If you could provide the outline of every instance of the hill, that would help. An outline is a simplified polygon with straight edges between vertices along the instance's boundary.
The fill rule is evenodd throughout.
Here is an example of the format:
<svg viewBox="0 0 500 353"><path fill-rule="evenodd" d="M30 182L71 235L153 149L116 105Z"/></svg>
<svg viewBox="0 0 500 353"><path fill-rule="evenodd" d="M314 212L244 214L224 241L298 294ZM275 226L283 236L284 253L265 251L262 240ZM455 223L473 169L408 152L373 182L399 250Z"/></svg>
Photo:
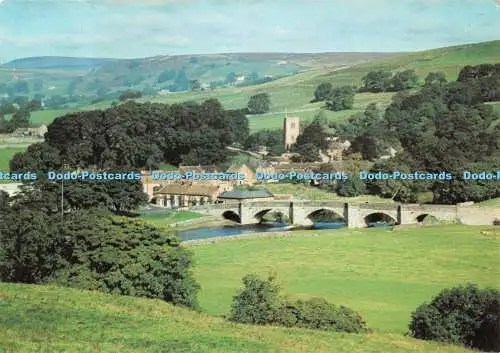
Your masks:
<svg viewBox="0 0 500 353"><path fill-rule="evenodd" d="M473 351L457 347L409 339L399 335L378 333L363 335L332 333L308 330L250 326L231 324L220 319L174 307L161 301L103 294L49 286L23 285L0 283L0 351L21 353L28 352L75 352L79 353L96 352L107 353L172 352L263 353L268 352L323 353L408 352L462 353Z"/></svg>
<svg viewBox="0 0 500 353"><path fill-rule="evenodd" d="M84 69L100 67L106 64L110 64L121 61L118 59L92 58L58 57L54 56L52 57L36 57L17 59L11 61L0 66L3 69L21 69L25 70L36 69Z"/></svg>
<svg viewBox="0 0 500 353"><path fill-rule="evenodd" d="M488 42L450 47L377 59L366 63L351 63L348 67L324 68L298 74L260 85L240 88L224 88L209 92L197 92L175 93L169 95L143 99L158 102L172 103L191 100L200 101L210 98L218 98L226 108L241 108L246 107L249 97L257 93L266 92L271 96L271 112L263 115L250 117L250 126L253 131L266 128L276 129L281 128L285 109L290 113L298 116L305 121L312 119L323 107L323 103L310 103L316 87L323 82L330 82L333 86L351 85L360 86L362 77L372 70L389 70L394 72L407 69L415 69L422 81L429 72L444 71L448 80L455 80L461 68L467 65L477 65L483 63L498 63L500 56L500 40ZM353 114L363 111L367 105L374 102L383 105L389 104L393 93L362 93L355 96L354 109L340 112L324 111L330 120L343 120Z"/></svg>
<svg viewBox="0 0 500 353"><path fill-rule="evenodd" d="M377 58L390 56L396 54L378 53L322 53L314 54L280 53L237 53L231 54L159 56L137 59L73 58L63 57L39 57L18 59L0 66L0 82L11 86L18 78L28 81L31 94L43 94L47 97L67 94L88 96L91 100L97 97L105 98L116 92L131 89L144 91L149 94L165 89L180 91L187 90L191 81L196 80L207 87L210 83L219 87L229 84L227 81L228 75L232 75L233 82L240 76L238 83L246 85L267 81L284 76L321 67L342 66L352 62L357 63L369 61ZM35 90L35 82L42 80L43 88Z"/></svg>

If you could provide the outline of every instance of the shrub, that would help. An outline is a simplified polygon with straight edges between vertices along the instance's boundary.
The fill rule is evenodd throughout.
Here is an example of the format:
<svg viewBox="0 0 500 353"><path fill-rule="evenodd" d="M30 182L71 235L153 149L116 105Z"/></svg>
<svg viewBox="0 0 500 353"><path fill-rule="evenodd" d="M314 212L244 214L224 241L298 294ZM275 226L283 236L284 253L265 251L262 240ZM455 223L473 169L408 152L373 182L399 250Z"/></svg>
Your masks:
<svg viewBox="0 0 500 353"><path fill-rule="evenodd" d="M64 221L36 210L22 209L17 212L10 212L3 215L5 222L0 223L0 244L4 244L0 253L0 280L5 281L27 283L53 283L83 289L98 290L109 293L162 299L171 303L197 309L196 295L199 287L195 282L191 273L192 255L188 250L179 246L180 240L172 233L160 230L144 221L114 216L98 210L73 211L65 216Z"/></svg>
<svg viewBox="0 0 500 353"><path fill-rule="evenodd" d="M361 316L350 309L342 306L338 307L321 298L315 298L305 301L298 301L294 303L286 303L279 295L279 288L274 281L274 277L270 277L266 280L262 280L252 273L243 278L244 288L234 299L229 317L231 321L250 324L267 325L271 324L289 327L295 327L353 333L366 332L366 326Z"/></svg>
<svg viewBox="0 0 500 353"><path fill-rule="evenodd" d="M444 290L435 297L430 304L424 303L412 314L410 326L410 335L419 339L440 341L465 345L463 346L485 350L500 350L499 312L500 292L492 289L479 290L477 286L471 284L466 286L460 286Z"/></svg>
<svg viewBox="0 0 500 353"><path fill-rule="evenodd" d="M280 317L283 312L283 305L279 297L279 288L274 281L274 277L270 277L266 280L262 280L256 274L250 274L243 278L244 289L234 297L229 319L235 322L260 325L273 324L278 324L283 321Z"/></svg>
<svg viewBox="0 0 500 353"><path fill-rule="evenodd" d="M500 226L500 218L498 218L494 220L493 225L498 226Z"/></svg>
<svg viewBox="0 0 500 353"><path fill-rule="evenodd" d="M313 329L328 330L340 332L355 333L367 332L366 325L362 318L359 314L348 308L343 306L338 307L321 298L313 298L306 301L298 301L292 305L288 305L287 308L296 320L292 326Z"/></svg>

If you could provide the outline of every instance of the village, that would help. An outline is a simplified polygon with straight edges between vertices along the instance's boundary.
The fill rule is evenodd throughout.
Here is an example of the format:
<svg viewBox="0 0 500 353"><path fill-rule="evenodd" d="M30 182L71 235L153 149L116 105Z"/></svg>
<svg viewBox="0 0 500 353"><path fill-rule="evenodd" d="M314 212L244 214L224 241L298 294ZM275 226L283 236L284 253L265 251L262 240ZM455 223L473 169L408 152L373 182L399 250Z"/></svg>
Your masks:
<svg viewBox="0 0 500 353"><path fill-rule="evenodd" d="M314 172L328 173L343 172L343 166L342 158L345 152L350 146L349 142L340 142L333 138L330 142L328 150L320 152L321 160L316 162L306 163L295 163L291 161L294 154L290 152L300 133L300 118L285 116L284 121L284 139L286 152L280 156L268 157L264 147L260 153L261 157L255 166L251 166L244 164L234 164L225 170L213 165L179 166L179 173L240 173L244 175L245 179L221 180L153 180L151 171L142 171L144 192L148 195L149 201L153 206L175 209L181 209L193 206L239 200L284 200L293 198L292 194L274 194L265 188L265 184L278 182L275 177L267 180L259 180L258 175L263 174L267 175L285 173L293 171L305 173ZM317 185L322 181L312 181Z"/></svg>

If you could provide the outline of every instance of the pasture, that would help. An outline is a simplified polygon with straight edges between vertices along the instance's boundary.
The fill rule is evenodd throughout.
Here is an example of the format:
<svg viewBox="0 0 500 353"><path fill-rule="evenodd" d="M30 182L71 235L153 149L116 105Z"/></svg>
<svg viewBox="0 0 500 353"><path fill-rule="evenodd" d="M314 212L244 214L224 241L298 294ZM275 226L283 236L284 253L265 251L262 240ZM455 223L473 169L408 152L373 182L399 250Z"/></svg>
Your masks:
<svg viewBox="0 0 500 353"><path fill-rule="evenodd" d="M367 352L400 353L430 352L437 353L462 353L473 352L460 347L410 339L396 334L379 333L365 334L347 334L273 327L262 327L228 323L222 319L174 307L159 300L143 299L126 296L117 296L45 285L27 285L0 283L0 351L7 353L28 353L32 352L69 353L146 353L168 352L233 353L303 353L307 352L322 353L363 353ZM221 277L217 276L211 280L217 282Z"/></svg>
<svg viewBox="0 0 500 353"><path fill-rule="evenodd" d="M283 293L292 298L322 297L338 305L344 305L362 313L369 326L380 332L405 333L407 329L411 312L445 288L450 286L472 282L485 286L500 288L500 240L482 235L480 231L494 227L476 227L456 225L442 225L433 227L403 228L392 231L380 229L297 231L290 236L276 238L266 237L228 241L193 247L196 257L196 277L202 288L200 299L203 310L212 315L224 315L228 313L232 298L241 286L241 278L252 271L264 277L274 272L281 283Z"/></svg>

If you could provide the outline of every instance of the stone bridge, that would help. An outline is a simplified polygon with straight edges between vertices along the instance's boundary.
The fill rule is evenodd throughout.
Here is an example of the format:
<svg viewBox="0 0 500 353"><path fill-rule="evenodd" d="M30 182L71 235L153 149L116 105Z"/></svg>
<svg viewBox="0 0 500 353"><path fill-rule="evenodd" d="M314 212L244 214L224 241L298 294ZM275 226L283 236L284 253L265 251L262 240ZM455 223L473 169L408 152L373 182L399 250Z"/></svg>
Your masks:
<svg viewBox="0 0 500 353"><path fill-rule="evenodd" d="M245 225L258 223L267 212L279 212L289 219L291 224L304 226L314 224L310 217L321 211L328 211L342 217L348 227L366 227L368 223L383 220L391 220L395 224L416 224L420 222L427 216L431 216L440 221L457 222L469 225L492 225L495 220L500 218L500 208L471 206L447 205L432 205L384 203L348 203L336 201L286 201L274 200L270 201L250 201L232 202L217 204L209 204L200 206L190 207L188 210L233 220L241 224Z"/></svg>

